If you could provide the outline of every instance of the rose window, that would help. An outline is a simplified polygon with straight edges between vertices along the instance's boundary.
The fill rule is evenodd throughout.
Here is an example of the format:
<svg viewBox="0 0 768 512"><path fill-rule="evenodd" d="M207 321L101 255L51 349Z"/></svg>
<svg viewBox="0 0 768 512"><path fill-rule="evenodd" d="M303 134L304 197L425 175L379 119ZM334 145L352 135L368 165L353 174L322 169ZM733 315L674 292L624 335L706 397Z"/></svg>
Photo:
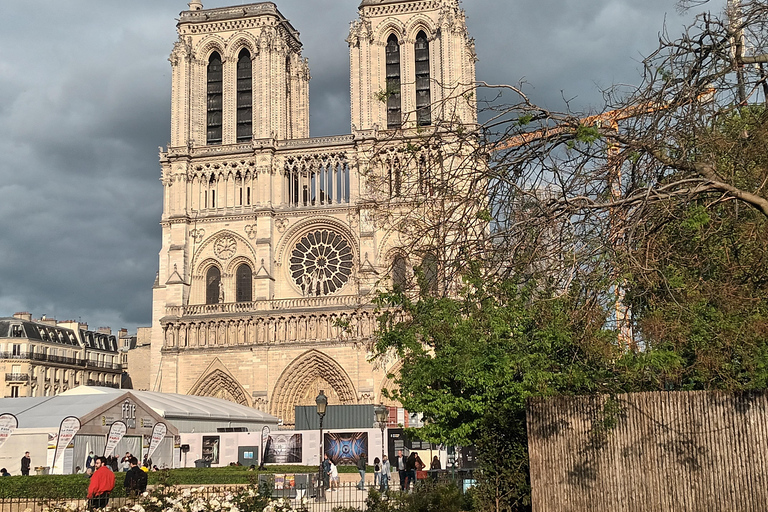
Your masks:
<svg viewBox="0 0 768 512"><path fill-rule="evenodd" d="M339 235L329 230L317 230L306 235L297 243L291 254L290 265L291 276L301 289L304 296L318 296L332 294L344 286L352 273L353 261L352 251L346 240Z"/></svg>

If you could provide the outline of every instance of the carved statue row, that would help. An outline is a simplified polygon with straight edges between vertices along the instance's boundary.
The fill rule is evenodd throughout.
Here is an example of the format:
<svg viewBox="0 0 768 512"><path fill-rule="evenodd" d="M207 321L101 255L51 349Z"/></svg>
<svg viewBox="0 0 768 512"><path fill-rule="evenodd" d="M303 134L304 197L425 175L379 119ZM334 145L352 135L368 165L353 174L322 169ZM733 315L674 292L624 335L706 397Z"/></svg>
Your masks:
<svg viewBox="0 0 768 512"><path fill-rule="evenodd" d="M359 340L370 337L374 333L377 323L376 315L371 311L359 311L350 313L237 318L222 320L197 321L170 323L164 325L164 348L172 348L217 347L331 341Z"/></svg>

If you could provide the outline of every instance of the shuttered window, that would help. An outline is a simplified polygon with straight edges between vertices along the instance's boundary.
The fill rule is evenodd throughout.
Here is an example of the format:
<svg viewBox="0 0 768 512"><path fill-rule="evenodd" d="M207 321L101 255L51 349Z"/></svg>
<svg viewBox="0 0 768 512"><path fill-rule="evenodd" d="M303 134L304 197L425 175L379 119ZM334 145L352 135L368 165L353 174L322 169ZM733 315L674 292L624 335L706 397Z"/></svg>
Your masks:
<svg viewBox="0 0 768 512"><path fill-rule="evenodd" d="M209 58L207 70L207 144L221 144L222 140L222 106L223 102L222 91L222 61L220 55L215 51Z"/></svg>
<svg viewBox="0 0 768 512"><path fill-rule="evenodd" d="M400 46L396 36L393 34L389 36L386 47L386 80L387 114L387 129L396 129L400 128L402 123L401 114L401 80L400 57Z"/></svg>
<svg viewBox="0 0 768 512"><path fill-rule="evenodd" d="M237 142L250 141L252 138L252 66L251 55L247 49L243 49L239 54L237 68Z"/></svg>

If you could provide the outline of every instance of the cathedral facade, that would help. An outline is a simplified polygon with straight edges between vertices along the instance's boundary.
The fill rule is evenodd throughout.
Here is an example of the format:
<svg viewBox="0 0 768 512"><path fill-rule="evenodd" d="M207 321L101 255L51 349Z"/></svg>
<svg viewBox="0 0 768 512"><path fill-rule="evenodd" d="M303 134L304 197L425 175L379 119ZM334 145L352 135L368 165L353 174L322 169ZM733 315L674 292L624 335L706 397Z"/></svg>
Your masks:
<svg viewBox="0 0 768 512"><path fill-rule="evenodd" d="M420 256L403 252L401 230L388 219L386 209L410 209L405 192L430 194L422 180L435 150L425 147L413 164L398 159L398 148L429 131L439 130L442 122L475 124L476 109L467 94L455 94L474 85L475 54L458 0L363 0L349 33L350 62L351 134L309 138L309 69L298 33L271 2L205 10L198 0L179 16L177 41L169 58L172 68L171 140L160 156L163 189L162 242L157 279L154 286L149 388L157 391L221 397L268 412L293 425L295 405L309 405L322 388L332 404L387 403L380 391L391 384L386 375L397 370L397 361L370 363L368 345L377 324L371 293L404 278Z"/></svg>

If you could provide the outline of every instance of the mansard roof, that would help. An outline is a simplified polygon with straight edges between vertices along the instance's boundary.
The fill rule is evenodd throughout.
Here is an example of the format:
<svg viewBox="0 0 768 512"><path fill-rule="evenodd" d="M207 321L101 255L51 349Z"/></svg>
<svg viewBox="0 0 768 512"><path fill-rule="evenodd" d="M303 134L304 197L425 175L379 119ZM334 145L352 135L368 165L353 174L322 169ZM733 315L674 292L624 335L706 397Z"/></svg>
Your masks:
<svg viewBox="0 0 768 512"><path fill-rule="evenodd" d="M13 317L0 318L0 338L20 338L79 347L78 337L75 332L71 329L40 323L23 320Z"/></svg>
<svg viewBox="0 0 768 512"><path fill-rule="evenodd" d="M24 320L13 317L2 317L0 321L0 338L26 339L30 340L70 346L79 348L83 346L89 349L115 353L118 349L116 336L92 331L88 331L81 329L77 332L72 329L43 323Z"/></svg>

